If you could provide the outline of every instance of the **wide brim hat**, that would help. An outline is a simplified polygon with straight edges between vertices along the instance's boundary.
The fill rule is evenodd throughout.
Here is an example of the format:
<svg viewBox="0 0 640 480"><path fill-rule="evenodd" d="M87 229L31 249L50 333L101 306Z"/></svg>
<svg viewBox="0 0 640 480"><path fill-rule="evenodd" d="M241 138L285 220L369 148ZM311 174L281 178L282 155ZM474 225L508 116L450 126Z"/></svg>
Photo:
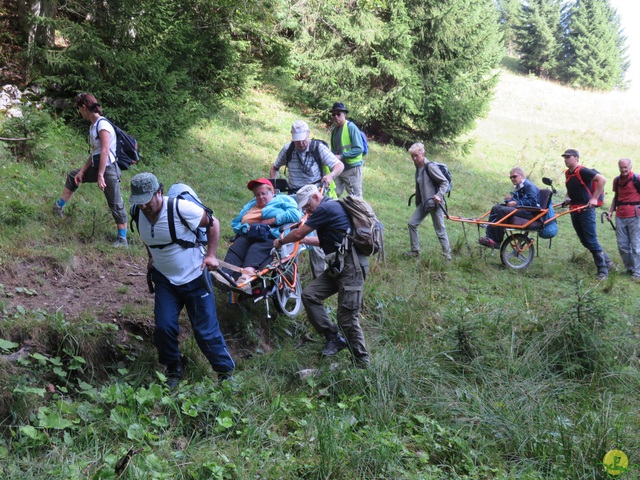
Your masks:
<svg viewBox="0 0 640 480"><path fill-rule="evenodd" d="M346 115L349 111L346 108L344 104L341 102L335 102L333 105L332 109L329 111L334 112L338 111L340 112L344 112Z"/></svg>

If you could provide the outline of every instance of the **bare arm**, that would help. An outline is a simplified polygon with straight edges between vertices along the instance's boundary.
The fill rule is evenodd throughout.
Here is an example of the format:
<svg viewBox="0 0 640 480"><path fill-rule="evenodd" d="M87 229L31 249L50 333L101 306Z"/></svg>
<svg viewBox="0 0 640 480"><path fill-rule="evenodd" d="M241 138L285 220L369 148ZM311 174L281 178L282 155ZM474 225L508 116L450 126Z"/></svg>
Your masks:
<svg viewBox="0 0 640 480"><path fill-rule="evenodd" d="M219 221L213 216L210 217L205 210L199 226L202 227L207 227L207 252L202 264L201 269L202 271L207 265L211 270L215 270L219 267L219 263L217 257L216 258L219 239L220 227Z"/></svg>
<svg viewBox="0 0 640 480"><path fill-rule="evenodd" d="M606 183L606 179L602 174L597 174L593 179L592 183L595 183L595 188L591 198L587 204L591 207L596 207L598 202L598 197L604 192L604 188Z"/></svg>
<svg viewBox="0 0 640 480"><path fill-rule="evenodd" d="M314 230L310 227L305 224L293 230L289 233L280 239L276 239L274 242L274 247L277 248L285 244L296 242L301 240Z"/></svg>
<svg viewBox="0 0 640 480"><path fill-rule="evenodd" d="M106 187L106 183L104 179L104 174L109 158L110 133L105 129L99 131L98 135L100 139L101 145L100 159L98 169L98 178L97 182L100 189L104 191Z"/></svg>

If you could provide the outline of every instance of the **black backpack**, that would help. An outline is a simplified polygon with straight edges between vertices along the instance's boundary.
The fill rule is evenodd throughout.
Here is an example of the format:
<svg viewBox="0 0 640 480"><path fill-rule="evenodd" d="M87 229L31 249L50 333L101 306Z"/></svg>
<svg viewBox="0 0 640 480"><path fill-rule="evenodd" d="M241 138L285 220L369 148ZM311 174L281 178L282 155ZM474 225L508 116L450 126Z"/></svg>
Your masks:
<svg viewBox="0 0 640 480"><path fill-rule="evenodd" d="M138 143L136 139L127 133L105 117L101 117L98 121L96 128L97 136L99 131L98 127L100 121L104 119L107 120L114 130L116 135L116 150L115 154L118 165L121 170L128 170L131 165L137 163L139 159L138 148Z"/></svg>
<svg viewBox="0 0 640 480"><path fill-rule="evenodd" d="M616 204L618 204L617 199L618 192L619 176L618 176L616 177L615 177L613 182L614 202ZM632 178L632 181L635 188L638 193L640 193L640 178L639 180L638 174L634 174Z"/></svg>
<svg viewBox="0 0 640 480"><path fill-rule="evenodd" d="M203 208L210 218L213 216L213 211L202 203L191 187L187 185L176 183L169 189L167 211L169 230L172 242L168 244L156 245L148 245L149 248L155 248L162 249L175 243L184 248L199 248L207 245L206 229L203 227L199 227L194 230L188 224L181 214L179 209L180 201L189 201ZM174 208L175 203L175 210L182 224L193 233L194 237L190 240L180 239L176 236ZM140 210L137 205L133 204L130 209L130 214L131 218L130 227L132 230L134 222L139 234L139 229L138 225Z"/></svg>
<svg viewBox="0 0 640 480"><path fill-rule="evenodd" d="M321 180L323 175L323 165L319 150L319 142L328 148L330 147L327 142L323 140L317 139L310 139L309 151L317 163L319 168L320 174L321 176L316 182ZM285 168L290 161L292 157L295 146L294 142L291 142L287 150L285 158Z"/></svg>

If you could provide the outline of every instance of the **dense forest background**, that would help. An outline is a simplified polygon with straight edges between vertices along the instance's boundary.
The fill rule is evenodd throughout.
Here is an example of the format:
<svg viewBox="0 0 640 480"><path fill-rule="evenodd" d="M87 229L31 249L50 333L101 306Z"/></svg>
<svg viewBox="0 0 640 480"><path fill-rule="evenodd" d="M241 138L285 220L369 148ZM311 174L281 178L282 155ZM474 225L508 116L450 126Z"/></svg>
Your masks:
<svg viewBox="0 0 640 480"><path fill-rule="evenodd" d="M109 110L109 115L137 135L148 152L165 150L193 119L206 116L220 99L241 95L259 82L278 86L293 102L318 115L339 99L351 108L351 117L374 138L402 143L415 138L446 145L473 128L476 119L486 113L497 79L496 68L507 50L517 56L523 70L581 88L608 90L623 87L627 66L625 40L618 15L607 0L419 0L300 0L224 1L120 0L92 1L66 0L8 0L0 8L2 23L0 54L2 83L38 84L60 113L71 118L64 102L83 90L94 93Z"/></svg>

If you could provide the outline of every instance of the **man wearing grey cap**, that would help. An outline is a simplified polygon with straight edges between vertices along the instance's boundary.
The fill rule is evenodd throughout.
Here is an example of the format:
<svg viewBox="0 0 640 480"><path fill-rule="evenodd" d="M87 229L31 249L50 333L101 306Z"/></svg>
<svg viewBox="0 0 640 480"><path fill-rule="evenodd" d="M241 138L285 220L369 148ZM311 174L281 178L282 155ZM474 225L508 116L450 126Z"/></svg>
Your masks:
<svg viewBox="0 0 640 480"><path fill-rule="evenodd" d="M179 348L179 313L186 307L197 344L221 380L228 377L235 367L218 324L214 297L207 268L213 270L219 268L216 254L219 236L219 221L198 205L187 200L176 199L173 205L173 225L169 225L168 197L163 196L162 187L152 173L140 173L131 178L131 196L129 201L140 214L131 213L137 220L139 234L147 249L149 257L148 265L155 288L155 319L154 342L158 350L159 362L167 368L167 383L170 388L175 388L183 378L183 372ZM196 241L195 230L199 227L207 227L207 250L204 254ZM180 244L174 240L181 239Z"/></svg>
<svg viewBox="0 0 640 480"><path fill-rule="evenodd" d="M270 171L270 178L277 178L279 169L284 166L288 169L287 182L291 190L296 190L308 184L318 184L322 183L328 186L342 173L344 166L331 152L325 144L316 140L310 140L310 129L306 122L297 119L291 127L292 140L284 145Z"/></svg>
<svg viewBox="0 0 640 480"><path fill-rule="evenodd" d="M597 269L597 280L603 280L608 277L609 271L614 265L599 243L596 230L596 214L595 209L599 204L599 198L605 188L606 178L595 170L580 166L579 152L574 149L567 149L562 155L566 166L565 177L567 193L564 203L570 206L572 224L581 244L591 252Z"/></svg>
<svg viewBox="0 0 640 480"><path fill-rule="evenodd" d="M270 171L270 178L277 178L279 169L284 166L288 169L288 178L287 182L291 193L295 193L300 188L309 184L326 185L327 189L326 193L330 196L335 196L335 188L334 179L343 172L344 166L331 152L325 144L319 141L309 139L310 129L306 122L297 119L291 127L292 141L284 145ZM320 275L325 270L324 254L319 247L309 249L310 260L314 278Z"/></svg>
<svg viewBox="0 0 640 480"><path fill-rule="evenodd" d="M364 337L359 321L359 314L363 299L364 280L368 269L368 260L346 238L347 229L353 229L349 216L339 202L323 196L315 185L307 185L300 189L296 196L297 203L309 216L306 222L283 237L274 241L274 247L279 248L285 244L298 241L309 244L321 246L330 259L328 268L302 291L302 300L307 316L317 333L325 336L326 343L321 356L330 357L347 347L352 354L357 367L366 368L369 364L369 355L366 348ZM337 292L338 296L337 325L332 322L322 302ZM319 234L316 238L306 236L314 230ZM345 336L340 335L340 329Z"/></svg>

